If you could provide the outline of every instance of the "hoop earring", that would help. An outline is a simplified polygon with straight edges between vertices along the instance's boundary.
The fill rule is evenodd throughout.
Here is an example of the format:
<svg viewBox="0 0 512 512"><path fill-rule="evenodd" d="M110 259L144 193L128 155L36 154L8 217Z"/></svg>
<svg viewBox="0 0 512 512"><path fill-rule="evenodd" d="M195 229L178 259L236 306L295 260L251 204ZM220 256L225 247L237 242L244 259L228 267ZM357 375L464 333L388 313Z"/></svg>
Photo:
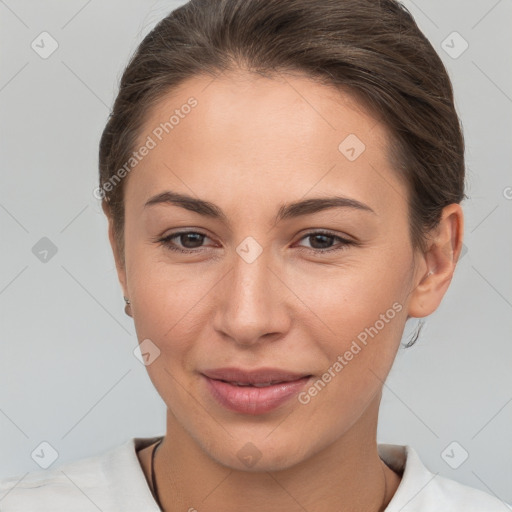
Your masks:
<svg viewBox="0 0 512 512"><path fill-rule="evenodd" d="M125 303L125 309L124 307L125 314L131 317L133 317L131 310L131 304L130 300L126 297L124 297Z"/></svg>
<svg viewBox="0 0 512 512"><path fill-rule="evenodd" d="M405 348L410 348L417 341L426 322L427 321L421 318L419 318L417 323L409 340L406 344L401 344Z"/></svg>

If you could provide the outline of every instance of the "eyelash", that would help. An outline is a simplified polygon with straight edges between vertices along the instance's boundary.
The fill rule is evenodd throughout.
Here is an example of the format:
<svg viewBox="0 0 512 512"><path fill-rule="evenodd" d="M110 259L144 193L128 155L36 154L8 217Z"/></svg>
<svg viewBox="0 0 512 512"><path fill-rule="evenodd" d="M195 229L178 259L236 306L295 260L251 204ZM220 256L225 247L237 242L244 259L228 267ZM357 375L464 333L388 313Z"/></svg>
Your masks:
<svg viewBox="0 0 512 512"><path fill-rule="evenodd" d="M300 240L317 235L323 235L339 241L340 245L337 247L325 249L310 249L306 247L301 247L304 249L315 254L323 254L345 250L346 250L348 246L358 245L355 241L349 240L329 232L319 230L321 231L313 231L304 235ZM206 234L195 231L180 231L156 240L170 250L186 254L200 253L202 248L194 249L181 249L172 244L171 240L185 234L197 234L208 238Z"/></svg>

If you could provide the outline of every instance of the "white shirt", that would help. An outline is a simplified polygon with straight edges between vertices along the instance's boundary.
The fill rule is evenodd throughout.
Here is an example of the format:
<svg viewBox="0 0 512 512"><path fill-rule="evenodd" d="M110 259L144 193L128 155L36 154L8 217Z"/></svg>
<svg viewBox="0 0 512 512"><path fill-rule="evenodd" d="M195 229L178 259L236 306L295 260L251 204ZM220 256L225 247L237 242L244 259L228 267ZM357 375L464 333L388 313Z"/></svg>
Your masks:
<svg viewBox="0 0 512 512"><path fill-rule="evenodd" d="M99 512L161 512L153 497L139 462L136 451L157 441L159 437L147 438L131 438L126 442L99 455L81 459L54 467L0 480L0 512ZM378 444L379 455L386 464L402 476L401 482L385 512L506 512L512 508L500 500L484 492L432 473L425 467L412 447L405 445Z"/></svg>

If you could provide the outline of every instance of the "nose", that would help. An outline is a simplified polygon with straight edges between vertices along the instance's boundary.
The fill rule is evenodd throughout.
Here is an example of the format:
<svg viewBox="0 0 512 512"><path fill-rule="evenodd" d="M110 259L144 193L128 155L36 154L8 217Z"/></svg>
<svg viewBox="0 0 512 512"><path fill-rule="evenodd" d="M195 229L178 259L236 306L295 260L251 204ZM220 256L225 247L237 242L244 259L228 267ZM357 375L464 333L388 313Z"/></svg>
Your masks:
<svg viewBox="0 0 512 512"><path fill-rule="evenodd" d="M268 250L264 250L253 262L235 252L231 269L219 285L215 287L214 298L216 306L214 321L214 328L223 337L242 347L250 347L268 341L275 341L283 336L290 329L291 321L291 307L290 300L293 295L284 283L285 279L277 264L271 261L271 256Z"/></svg>

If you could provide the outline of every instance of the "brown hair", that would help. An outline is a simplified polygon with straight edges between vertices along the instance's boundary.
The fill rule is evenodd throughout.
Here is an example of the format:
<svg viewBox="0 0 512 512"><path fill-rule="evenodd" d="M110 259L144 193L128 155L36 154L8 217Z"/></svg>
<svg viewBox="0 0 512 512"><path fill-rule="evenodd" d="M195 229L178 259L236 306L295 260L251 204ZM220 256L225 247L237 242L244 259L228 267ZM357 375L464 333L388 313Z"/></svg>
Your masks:
<svg viewBox="0 0 512 512"><path fill-rule="evenodd" d="M464 140L459 120L454 106L452 86L443 63L406 8L395 0L191 0L162 19L144 39L131 59L121 78L120 89L100 141L99 160L101 198L113 219L117 245L124 262L124 223L123 182L115 172L131 157L145 119L156 102L184 81L200 74L212 74L240 68L268 76L276 72L296 72L344 91L348 90L386 126L391 136L390 159L408 185L411 240L414 247L424 248L428 232L438 224L443 207L452 203L460 203L464 197ZM118 186L106 186L113 178L118 178Z"/></svg>

